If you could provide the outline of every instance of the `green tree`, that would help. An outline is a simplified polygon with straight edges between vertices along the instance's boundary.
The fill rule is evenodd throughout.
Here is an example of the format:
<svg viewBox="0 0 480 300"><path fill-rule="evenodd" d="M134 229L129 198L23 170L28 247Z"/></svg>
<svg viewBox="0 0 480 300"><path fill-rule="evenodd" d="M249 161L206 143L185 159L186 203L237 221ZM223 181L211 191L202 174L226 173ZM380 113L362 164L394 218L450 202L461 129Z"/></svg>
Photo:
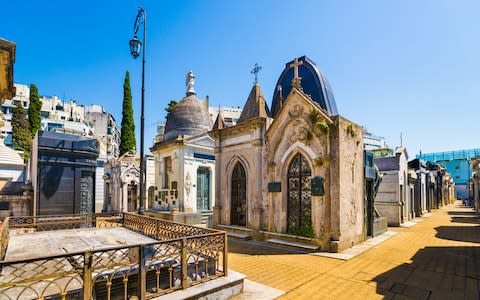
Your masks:
<svg viewBox="0 0 480 300"><path fill-rule="evenodd" d="M132 100L130 84L129 73L130 72L126 71L124 83L123 87L124 91L123 104L122 114L121 131L120 156L128 151L136 149L135 132L134 116L133 115Z"/></svg>
<svg viewBox="0 0 480 300"><path fill-rule="evenodd" d="M166 112L169 113L172 111L177 104L177 101L173 100L170 100L170 101L165 109Z"/></svg>
<svg viewBox="0 0 480 300"><path fill-rule="evenodd" d="M12 129L13 145L16 150L22 150L24 153L24 161L27 162L29 158L31 149L32 141L32 137L28 120L25 114L25 110L19 102L17 102L13 110L12 115L12 119L11 123L12 125Z"/></svg>
<svg viewBox="0 0 480 300"><path fill-rule="evenodd" d="M34 137L36 133L40 130L41 126L41 110L42 104L39 97L38 93L38 89L36 85L31 83L30 88L30 100L28 113L29 129L30 127L31 136Z"/></svg>

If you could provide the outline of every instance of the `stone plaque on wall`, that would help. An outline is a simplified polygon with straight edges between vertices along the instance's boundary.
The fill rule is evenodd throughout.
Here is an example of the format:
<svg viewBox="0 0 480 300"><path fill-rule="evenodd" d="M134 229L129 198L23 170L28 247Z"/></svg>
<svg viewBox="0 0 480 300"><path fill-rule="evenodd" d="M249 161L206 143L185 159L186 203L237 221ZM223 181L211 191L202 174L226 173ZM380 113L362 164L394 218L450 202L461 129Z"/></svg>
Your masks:
<svg viewBox="0 0 480 300"><path fill-rule="evenodd" d="M268 192L281 192L281 182L271 182L269 183L268 184Z"/></svg>
<svg viewBox="0 0 480 300"><path fill-rule="evenodd" d="M311 182L312 188L311 187L312 195L313 196L323 196L325 195L324 186L324 178L320 176L314 176Z"/></svg>

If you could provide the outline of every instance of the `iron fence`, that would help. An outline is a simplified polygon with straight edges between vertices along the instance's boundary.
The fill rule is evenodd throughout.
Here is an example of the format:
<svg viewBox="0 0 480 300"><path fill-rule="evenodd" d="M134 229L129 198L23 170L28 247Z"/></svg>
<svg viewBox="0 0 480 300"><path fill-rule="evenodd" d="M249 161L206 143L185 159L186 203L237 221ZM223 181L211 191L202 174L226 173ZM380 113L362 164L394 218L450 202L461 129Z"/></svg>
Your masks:
<svg viewBox="0 0 480 300"><path fill-rule="evenodd" d="M104 214L7 218L0 225L2 259L0 263L0 299L129 299L133 296L143 299L148 299L227 275L227 238L225 232L182 224L130 213L122 214ZM87 227L116 227L120 226L157 240L153 242L124 246L116 246L99 250L83 251L31 259L5 260L4 255L8 242L9 229L14 230L25 228L34 231L56 230Z"/></svg>

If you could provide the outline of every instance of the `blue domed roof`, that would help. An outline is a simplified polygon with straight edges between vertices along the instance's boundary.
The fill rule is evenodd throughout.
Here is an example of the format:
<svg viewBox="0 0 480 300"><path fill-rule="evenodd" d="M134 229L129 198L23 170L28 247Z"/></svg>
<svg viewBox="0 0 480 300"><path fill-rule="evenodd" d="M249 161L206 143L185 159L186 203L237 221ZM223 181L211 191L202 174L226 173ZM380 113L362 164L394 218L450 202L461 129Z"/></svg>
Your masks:
<svg viewBox="0 0 480 300"><path fill-rule="evenodd" d="M327 79L318 68L315 63L306 56L302 56L297 60L303 64L298 66L298 73L301 78L301 84L304 93L310 95L313 101L317 103L331 116L338 115L335 99L330 85ZM279 103L280 99L285 100L291 91L292 87L292 82L294 75L294 68L290 65L295 61L293 60L286 64L286 67L278 79L276 87L281 86L281 94L275 89L272 101L271 110L272 117L275 117L281 106Z"/></svg>

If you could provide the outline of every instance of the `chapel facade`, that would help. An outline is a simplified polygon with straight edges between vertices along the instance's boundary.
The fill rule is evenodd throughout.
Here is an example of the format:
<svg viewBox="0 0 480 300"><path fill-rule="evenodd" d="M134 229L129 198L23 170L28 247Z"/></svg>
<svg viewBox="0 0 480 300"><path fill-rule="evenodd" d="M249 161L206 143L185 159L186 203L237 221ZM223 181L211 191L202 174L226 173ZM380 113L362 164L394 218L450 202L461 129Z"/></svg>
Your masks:
<svg viewBox="0 0 480 300"><path fill-rule="evenodd" d="M303 56L288 63L278 80L270 109L257 81L252 88L237 125L230 127L223 127L220 114L210 135L215 139L216 185L215 191L214 224L219 227L223 226L253 232L254 238L267 240L271 239L294 238L314 244L323 250L338 252L364 240L364 184L362 128L338 114L332 90L326 78L309 58Z"/></svg>

